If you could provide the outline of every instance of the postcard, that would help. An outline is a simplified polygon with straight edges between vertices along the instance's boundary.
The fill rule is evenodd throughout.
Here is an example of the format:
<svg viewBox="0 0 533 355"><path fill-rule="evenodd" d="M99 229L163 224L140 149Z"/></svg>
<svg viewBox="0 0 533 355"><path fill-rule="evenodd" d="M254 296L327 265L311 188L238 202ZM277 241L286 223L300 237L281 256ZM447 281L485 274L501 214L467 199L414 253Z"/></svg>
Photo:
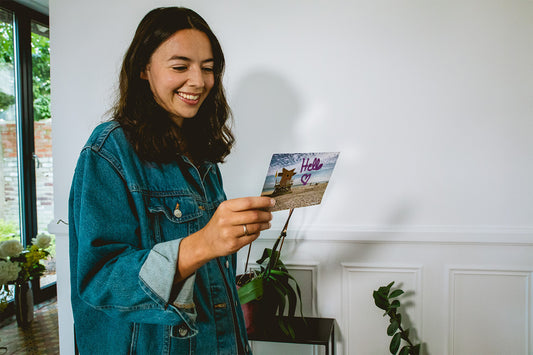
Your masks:
<svg viewBox="0 0 533 355"><path fill-rule="evenodd" d="M339 152L323 152L319 153L288 153L274 154L272 157L261 195L276 198L276 206L270 211L275 211L316 205L320 204L324 193L326 189L337 160Z"/></svg>

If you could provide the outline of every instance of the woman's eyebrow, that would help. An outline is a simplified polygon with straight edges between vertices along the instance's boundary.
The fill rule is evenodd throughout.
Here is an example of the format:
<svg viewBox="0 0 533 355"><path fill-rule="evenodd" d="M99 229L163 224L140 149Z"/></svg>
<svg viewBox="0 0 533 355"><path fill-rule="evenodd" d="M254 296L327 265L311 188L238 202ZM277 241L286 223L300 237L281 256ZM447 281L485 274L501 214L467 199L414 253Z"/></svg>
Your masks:
<svg viewBox="0 0 533 355"><path fill-rule="evenodd" d="M174 55L168 59L168 61L177 60L187 61L188 62L189 62L193 60L187 57L183 56ZM214 62L214 58L209 58L207 59L202 61L202 63Z"/></svg>

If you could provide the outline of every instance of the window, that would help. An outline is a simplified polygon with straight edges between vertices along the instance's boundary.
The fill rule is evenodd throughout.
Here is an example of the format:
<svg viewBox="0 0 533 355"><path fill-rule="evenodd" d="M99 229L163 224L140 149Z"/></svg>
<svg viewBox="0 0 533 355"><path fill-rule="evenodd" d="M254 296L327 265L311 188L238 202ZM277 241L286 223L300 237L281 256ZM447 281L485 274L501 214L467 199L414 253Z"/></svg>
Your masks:
<svg viewBox="0 0 533 355"><path fill-rule="evenodd" d="M48 17L11 1L5 1L0 4L0 241L15 237L20 239L23 245L30 244L32 239L39 233L47 233L47 227L53 217L53 183L50 96L50 57ZM55 241L51 249L50 258L45 262L48 272L40 279L41 295L36 295L38 300L55 291Z"/></svg>

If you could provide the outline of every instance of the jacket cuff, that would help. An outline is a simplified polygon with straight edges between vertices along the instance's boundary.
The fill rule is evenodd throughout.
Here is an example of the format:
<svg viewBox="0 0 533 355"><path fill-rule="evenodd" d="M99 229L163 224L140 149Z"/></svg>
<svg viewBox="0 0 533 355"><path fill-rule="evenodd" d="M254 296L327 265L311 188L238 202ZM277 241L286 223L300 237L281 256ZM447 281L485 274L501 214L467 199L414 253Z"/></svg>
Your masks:
<svg viewBox="0 0 533 355"><path fill-rule="evenodd" d="M196 318L196 311L193 299L193 295L195 282L195 273L194 273L181 282L180 290L174 300L170 300L175 274L176 272L179 247L182 239L170 241L156 244L151 250L141 268L139 275L140 279L158 296L167 303L171 304L181 311L186 313L193 322Z"/></svg>

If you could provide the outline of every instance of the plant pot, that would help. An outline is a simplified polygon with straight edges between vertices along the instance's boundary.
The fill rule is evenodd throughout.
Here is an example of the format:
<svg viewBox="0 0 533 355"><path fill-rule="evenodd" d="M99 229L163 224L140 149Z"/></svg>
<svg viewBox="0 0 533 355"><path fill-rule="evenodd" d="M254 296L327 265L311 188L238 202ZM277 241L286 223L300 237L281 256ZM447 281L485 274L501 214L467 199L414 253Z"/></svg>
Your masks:
<svg viewBox="0 0 533 355"><path fill-rule="evenodd" d="M260 329L264 328L264 324L271 321L275 318L275 305L270 301L269 290L265 290L266 293L259 299L251 301L241 305L246 326L247 333L253 333ZM237 275L237 289L243 286L253 278L254 274Z"/></svg>
<svg viewBox="0 0 533 355"><path fill-rule="evenodd" d="M254 300L241 305L242 310L245 322L247 333L252 333L255 331L257 322L259 305L258 301ZM245 274L241 274L236 276L237 286L236 284L238 290L243 286L250 281L253 276L252 272Z"/></svg>
<svg viewBox="0 0 533 355"><path fill-rule="evenodd" d="M257 325L261 323L260 305L261 301L252 301L242 305L241 306L243 313L246 326L247 333L251 334L255 332L257 328Z"/></svg>
<svg viewBox="0 0 533 355"><path fill-rule="evenodd" d="M33 321L34 317L34 302L32 286L31 282L29 281L20 284L15 284L15 288L14 295L15 299L14 302L15 306L16 318L18 326L22 327L26 327Z"/></svg>

